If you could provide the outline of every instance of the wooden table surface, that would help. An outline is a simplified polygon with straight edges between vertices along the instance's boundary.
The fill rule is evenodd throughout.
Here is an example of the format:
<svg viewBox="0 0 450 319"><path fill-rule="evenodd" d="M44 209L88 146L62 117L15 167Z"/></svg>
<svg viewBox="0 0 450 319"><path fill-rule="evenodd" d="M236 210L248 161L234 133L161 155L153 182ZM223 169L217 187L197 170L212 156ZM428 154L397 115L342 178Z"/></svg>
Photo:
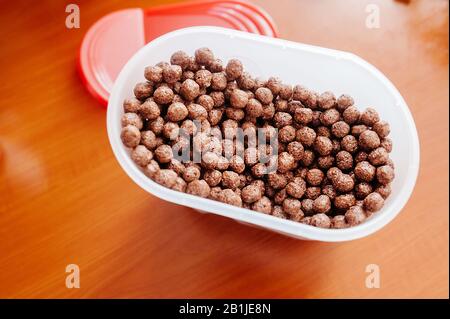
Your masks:
<svg viewBox="0 0 450 319"><path fill-rule="evenodd" d="M227 219L171 204L149 195L130 180L116 162L108 143L105 125L105 111L83 88L75 68L80 41L92 23L112 10L133 6L149 7L162 1L77 1L81 11L81 28L69 30L65 26L65 6L71 2L47 0L32 5L29 0L0 1L0 145L2 152L0 171L0 298L54 297L58 298L247 297L337 298L346 297L449 297L449 241L448 136L449 130L448 17L448 0L379 1L333 1L255 0L272 15L279 28L280 36L290 40L354 52L375 65L391 79L409 104L418 129L421 146L421 169L414 193L401 214L385 228L368 238L337 244L300 241L243 225ZM381 275L381 288L368 290L365 285L367 264L379 264ZM380 29L369 29L365 26L366 4L378 4L380 11ZM81 274L80 289L65 288L67 264L78 264Z"/></svg>

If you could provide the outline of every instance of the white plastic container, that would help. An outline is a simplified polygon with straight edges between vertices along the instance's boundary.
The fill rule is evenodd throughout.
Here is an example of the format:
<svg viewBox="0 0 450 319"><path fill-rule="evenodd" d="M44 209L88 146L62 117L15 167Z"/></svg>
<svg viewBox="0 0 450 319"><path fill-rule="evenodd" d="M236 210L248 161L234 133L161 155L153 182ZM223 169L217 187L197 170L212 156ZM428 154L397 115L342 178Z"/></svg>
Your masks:
<svg viewBox="0 0 450 319"><path fill-rule="evenodd" d="M419 143L416 128L410 112L403 98L391 82L376 68L354 54L277 39L216 27L191 27L168 33L150 42L133 56L123 68L116 81L109 99L107 115L107 127L109 139L114 153L121 166L133 181L148 192L165 200L196 209L228 217L238 221L267 228L296 238L332 242L352 240L366 236L380 229L392 220L401 210L409 199L415 184L419 167ZM392 186L392 194L386 201L382 210L360 225L346 229L322 229L202 198L168 189L150 180L130 158L129 151L122 143L120 137L120 118L123 113L122 104L124 99L132 96L133 88L136 83L144 80L143 73L144 67L162 61L168 61L172 53L181 49L192 55L197 48L206 46L211 48L215 54L225 62L231 58L238 58L243 62L245 69L255 76L266 78L270 76L279 76L285 83L300 84L320 92L331 89L336 95L347 93L354 97L356 105L360 108L371 106L377 109L381 117L391 124L391 137L394 143L394 148L391 155L396 167L396 177Z"/></svg>

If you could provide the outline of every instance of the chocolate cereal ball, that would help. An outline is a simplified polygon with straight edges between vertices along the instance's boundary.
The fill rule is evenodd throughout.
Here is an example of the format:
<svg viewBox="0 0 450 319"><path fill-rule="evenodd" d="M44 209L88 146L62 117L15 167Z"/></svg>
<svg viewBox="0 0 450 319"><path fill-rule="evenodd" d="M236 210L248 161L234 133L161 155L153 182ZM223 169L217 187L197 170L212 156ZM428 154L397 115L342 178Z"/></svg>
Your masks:
<svg viewBox="0 0 450 319"><path fill-rule="evenodd" d="M328 127L324 126L318 126L316 129L317 134L318 136L322 136L330 138L331 136L331 131Z"/></svg>
<svg viewBox="0 0 450 319"><path fill-rule="evenodd" d="M263 104L267 104L271 103L273 99L273 95L270 89L263 87L259 87L255 92L255 97Z"/></svg>
<svg viewBox="0 0 450 319"><path fill-rule="evenodd" d="M210 86L211 84L212 77L212 73L209 71L204 69L200 69L202 70L197 71L194 78L197 84L202 88L206 88Z"/></svg>
<svg viewBox="0 0 450 319"><path fill-rule="evenodd" d="M216 73L212 73L211 86L212 89L215 90L220 91L224 90L227 86L227 80L226 76L224 72L218 72Z"/></svg>
<svg viewBox="0 0 450 319"><path fill-rule="evenodd" d="M280 91L282 83L280 79L276 77L270 77L267 81L266 86L269 90L270 89L273 94L274 95L278 95Z"/></svg>
<svg viewBox="0 0 450 319"><path fill-rule="evenodd" d="M204 120L208 118L208 113L204 107L200 105L195 103L192 103L187 106L188 114L189 119L199 121Z"/></svg>
<svg viewBox="0 0 450 319"><path fill-rule="evenodd" d="M335 197L334 201L334 205L337 209L346 210L350 208L351 206L355 205L356 201L355 196L352 194L342 194L344 195L339 195Z"/></svg>
<svg viewBox="0 0 450 319"><path fill-rule="evenodd" d="M310 150L305 150L302 158L301 158L300 162L303 166L307 167L311 166L314 162L315 158L315 153Z"/></svg>
<svg viewBox="0 0 450 319"><path fill-rule="evenodd" d="M214 101L211 97L211 96L204 94L205 95L201 95L197 98L196 103L201 105L202 106L208 111L209 111L213 110L214 106Z"/></svg>
<svg viewBox="0 0 450 319"><path fill-rule="evenodd" d="M380 138L384 138L388 136L390 132L390 126L387 122L383 121L379 121L379 122L374 123L372 129L377 133Z"/></svg>
<svg viewBox="0 0 450 319"><path fill-rule="evenodd" d="M295 111L294 118L297 123L305 125L311 122L313 118L313 112L311 109L307 108L297 108Z"/></svg>
<svg viewBox="0 0 450 319"><path fill-rule="evenodd" d="M287 146L287 152L292 155L295 161L298 161L302 159L304 154L304 149L303 145L300 142L296 141L292 141L294 142L290 142Z"/></svg>
<svg viewBox="0 0 450 319"><path fill-rule="evenodd" d="M359 206L353 206L349 208L345 214L345 218L347 222L350 226L355 226L363 222L366 218L363 208Z"/></svg>
<svg viewBox="0 0 450 319"><path fill-rule="evenodd" d="M221 121L223 114L223 110L221 109L214 109L210 111L209 111L208 115L208 119L211 125L217 125Z"/></svg>
<svg viewBox="0 0 450 319"><path fill-rule="evenodd" d="M242 109L232 108L226 108L225 110L225 114L226 114L228 118L233 120L240 121L245 118L245 113Z"/></svg>
<svg viewBox="0 0 450 319"><path fill-rule="evenodd" d="M321 123L326 126L330 126L339 121L340 119L340 114L336 109L332 108L333 109L328 109L322 113L320 114L320 118L319 118Z"/></svg>
<svg viewBox="0 0 450 319"><path fill-rule="evenodd" d="M387 165L382 165L384 166L381 166L376 169L376 173L377 181L382 185L386 185L390 183L391 183L395 176L394 170L391 166Z"/></svg>
<svg viewBox="0 0 450 319"><path fill-rule="evenodd" d="M207 66L213 62L214 60L214 55L212 51L209 48L203 47L198 49L195 52L195 62L199 65L203 65Z"/></svg>
<svg viewBox="0 0 450 319"><path fill-rule="evenodd" d="M293 89L291 85L285 84L281 84L280 87L279 93L278 93L280 98L286 100L292 99L291 98L293 93Z"/></svg>
<svg viewBox="0 0 450 319"><path fill-rule="evenodd" d="M211 151L207 151L202 154L202 158L201 163L202 167L206 168L207 169L215 169L219 160L219 155Z"/></svg>
<svg viewBox="0 0 450 319"><path fill-rule="evenodd" d="M224 171L222 174L222 184L224 188L229 188L234 190L240 186L240 180L239 176L236 172L230 171Z"/></svg>
<svg viewBox="0 0 450 319"><path fill-rule="evenodd" d="M315 140L314 144L314 148L319 154L323 156L328 155L331 153L332 149L332 144L331 140L327 137L322 136L318 136Z"/></svg>
<svg viewBox="0 0 450 319"><path fill-rule="evenodd" d="M208 170L204 173L203 178L208 184L210 187L214 187L220 184L222 179L222 174L220 171L213 169L209 169L211 170Z"/></svg>
<svg viewBox="0 0 450 319"><path fill-rule="evenodd" d="M230 97L230 103L232 107L241 109L245 108L249 100L248 95L245 91L238 89L234 89L231 94Z"/></svg>
<svg viewBox="0 0 450 319"><path fill-rule="evenodd" d="M245 107L246 109L246 114L254 118L260 117L262 116L264 112L262 104L257 100L253 98L251 99L249 99Z"/></svg>
<svg viewBox="0 0 450 319"><path fill-rule="evenodd" d="M271 104L265 105L263 107L263 113L262 118L265 120L269 120L273 118L275 114L276 111L274 106L273 103L269 103Z"/></svg>
<svg viewBox="0 0 450 319"><path fill-rule="evenodd" d="M276 205L272 208L271 215L274 215L272 216L277 217L283 219L288 219L288 215L285 213L284 212L281 206L277 205Z"/></svg>
<svg viewBox="0 0 450 319"><path fill-rule="evenodd" d="M309 224L316 227L325 228L330 228L331 224L331 220L330 219L326 214L320 213L321 214L316 214L312 216Z"/></svg>
<svg viewBox="0 0 450 319"><path fill-rule="evenodd" d="M376 168L368 162L366 161L362 161L358 163L357 163L354 169L354 172L357 178L361 181L367 182L371 182L374 179L376 171Z"/></svg>
<svg viewBox="0 0 450 319"><path fill-rule="evenodd" d="M271 173L267 175L267 179L269 186L270 186L277 190L286 187L288 181L285 175L283 174L275 173Z"/></svg>
<svg viewBox="0 0 450 319"><path fill-rule="evenodd" d="M278 137L279 141L283 143L288 143L294 140L296 136L296 131L294 127L290 125L288 125L283 127L279 130Z"/></svg>
<svg viewBox="0 0 450 319"><path fill-rule="evenodd" d="M375 132L371 130L367 130L363 132L362 132L359 137L359 145L363 148L367 150L375 149L376 148L380 146L380 141L379 137L376 132Z"/></svg>
<svg viewBox="0 0 450 319"><path fill-rule="evenodd" d="M178 65L170 65L164 68L163 69L163 78L165 82L169 84L173 84L180 80L182 75L182 68Z"/></svg>
<svg viewBox="0 0 450 319"><path fill-rule="evenodd" d="M325 176L323 172L319 169L316 168L308 170L308 171L306 175L306 181L312 186L319 186L322 182Z"/></svg>
<svg viewBox="0 0 450 319"><path fill-rule="evenodd" d="M358 151L354 157L355 162L358 163L362 161L367 161L368 157L368 154L367 153L363 151L359 151L359 153Z"/></svg>
<svg viewBox="0 0 450 319"><path fill-rule="evenodd" d="M161 86L157 88L154 93L153 96L154 101L159 104L168 104L172 102L174 95L173 90L166 86Z"/></svg>
<svg viewBox="0 0 450 319"><path fill-rule="evenodd" d="M245 72L243 72L240 77L240 78L237 79L237 85L241 88L245 90L250 90L254 89L255 85L255 80L249 73Z"/></svg>
<svg viewBox="0 0 450 319"><path fill-rule="evenodd" d="M188 183L199 179L201 174L200 172L200 168L197 166L191 165L193 166L187 166L184 171L182 175L183 179Z"/></svg>
<svg viewBox="0 0 450 319"><path fill-rule="evenodd" d="M261 199L262 195L261 187L257 185L253 184L246 186L242 189L241 196L243 201L247 203L253 203Z"/></svg>
<svg viewBox="0 0 450 319"><path fill-rule="evenodd" d="M337 191L343 193L351 191L354 187L355 182L351 176L347 174L341 174L332 180L333 185Z"/></svg>
<svg viewBox="0 0 450 319"><path fill-rule="evenodd" d="M206 198L209 196L210 192L210 187L205 180L197 180L199 179L189 182L186 188L186 193Z"/></svg>
<svg viewBox="0 0 450 319"><path fill-rule="evenodd" d="M333 186L334 185L329 184L322 187L322 194L327 195L332 201L337 195L336 191Z"/></svg>
<svg viewBox="0 0 450 319"><path fill-rule="evenodd" d="M174 171L167 169L160 169L155 172L153 176L153 180L157 183L169 188L173 187L177 180L177 175Z"/></svg>
<svg viewBox="0 0 450 319"><path fill-rule="evenodd" d="M137 98L133 97L132 98L126 99L124 100L123 105L124 112L129 113L137 113L139 110L141 103Z"/></svg>
<svg viewBox="0 0 450 319"><path fill-rule="evenodd" d="M374 165L377 166L381 165L386 164L389 158L389 155L387 151L382 147L379 147L369 153L368 158L369 162Z"/></svg>
<svg viewBox="0 0 450 319"><path fill-rule="evenodd" d="M333 181L339 177L342 173L342 172L339 168L335 167L332 167L327 171L326 176L329 180Z"/></svg>
<svg viewBox="0 0 450 319"><path fill-rule="evenodd" d="M229 81L232 81L237 79L242 75L243 71L243 67L242 62L236 59L231 59L227 64L226 68L225 69L226 74Z"/></svg>
<svg viewBox="0 0 450 319"><path fill-rule="evenodd" d="M178 175L182 175L183 174L185 170L185 166L178 160L174 158L173 157L170 163L168 163L167 168L172 170L176 172Z"/></svg>
<svg viewBox="0 0 450 319"><path fill-rule="evenodd" d="M302 205L302 209L305 214L308 215L313 214L313 206L314 200L306 198L301 201Z"/></svg>
<svg viewBox="0 0 450 319"><path fill-rule="evenodd" d="M168 145L164 144L159 146L155 149L154 153L156 160L160 163L168 163L172 160L173 156L172 148Z"/></svg>
<svg viewBox="0 0 450 319"><path fill-rule="evenodd" d="M241 196L239 196L236 192L231 189L225 189L220 192L218 200L227 204L239 207L242 207L242 201Z"/></svg>
<svg viewBox="0 0 450 319"><path fill-rule="evenodd" d="M375 192L379 193L383 198L384 199L386 199L391 194L392 190L390 184L385 184L387 185L378 185L380 186L376 187Z"/></svg>
<svg viewBox="0 0 450 319"><path fill-rule="evenodd" d="M376 212L380 210L383 206L384 204L384 200L382 196L378 193L374 192L370 194L364 199L364 208L369 212Z"/></svg>
<svg viewBox="0 0 450 319"><path fill-rule="evenodd" d="M146 67L144 72L144 76L147 80L152 82L155 83L159 83L162 81L163 77L163 70L161 67L157 66L149 66L147 67Z"/></svg>
<svg viewBox="0 0 450 319"><path fill-rule="evenodd" d="M393 146L392 141L391 139L386 137L381 140L380 146L384 148L389 154L392 150Z"/></svg>
<svg viewBox="0 0 450 319"><path fill-rule="evenodd" d="M350 126L344 121L339 121L335 123L332 126L331 130L332 134L338 138L342 138L350 133Z"/></svg>
<svg viewBox="0 0 450 319"><path fill-rule="evenodd" d="M357 199L363 199L373 191L373 188L371 184L366 182L361 182L355 186L355 195Z"/></svg>
<svg viewBox="0 0 450 319"><path fill-rule="evenodd" d="M306 183L303 178L299 177L295 177L292 181L287 184L286 189L286 193L292 197L297 199L301 198L304 194L306 190Z"/></svg>
<svg viewBox="0 0 450 319"><path fill-rule="evenodd" d="M295 164L296 164L295 160L293 156L287 152L282 152L278 157L278 171L282 173L284 173L295 168Z"/></svg>
<svg viewBox="0 0 450 319"><path fill-rule="evenodd" d="M355 136L355 137L359 137L363 132L369 129L366 125L362 124L358 124L360 125L356 125L352 126L351 130L351 134Z"/></svg>
<svg viewBox="0 0 450 319"><path fill-rule="evenodd" d="M159 164L154 160L150 160L149 164L144 168L144 174L149 177L152 178L153 178L160 169Z"/></svg>
<svg viewBox="0 0 450 319"><path fill-rule="evenodd" d="M142 131L141 134L140 139L140 143L144 145L147 149L152 150L156 148L157 147L157 143L156 136L154 132L150 130L146 131Z"/></svg>
<svg viewBox="0 0 450 319"><path fill-rule="evenodd" d="M209 71L214 72L212 73L221 72L223 71L223 64L221 60L219 59L215 59L214 61L210 62L210 64L208 66Z"/></svg>
<svg viewBox="0 0 450 319"><path fill-rule="evenodd" d="M360 113L358 109L354 106L349 106L351 107L346 108L342 115L345 122L349 124L353 124L358 123L358 122L360 118Z"/></svg>
<svg viewBox="0 0 450 319"><path fill-rule="evenodd" d="M194 79L195 77L195 73L191 71L185 71L182 73L181 80L182 82L186 80L187 79L195 80Z"/></svg>
<svg viewBox="0 0 450 319"><path fill-rule="evenodd" d="M321 156L317 158L317 166L322 169L325 170L326 170L332 167L335 163L335 157L331 155L326 155L328 156Z"/></svg>
<svg viewBox="0 0 450 319"><path fill-rule="evenodd" d="M196 97L200 95L200 88L196 81L190 79L186 79L182 84L181 86L180 93L184 99L185 99L189 101L193 101Z"/></svg>
<svg viewBox="0 0 450 319"><path fill-rule="evenodd" d="M172 65L176 65L180 66L183 70L187 69L190 63L190 59L189 55L185 52L181 50L179 50L172 54L171 59L170 57L170 62Z"/></svg>
<svg viewBox="0 0 450 319"><path fill-rule="evenodd" d="M318 101L319 107L325 110L330 109L335 106L336 100L336 99L333 93L329 91L326 91L320 95Z"/></svg>
<svg viewBox="0 0 450 319"><path fill-rule="evenodd" d="M152 120L157 119L160 115L161 110L157 103L152 99L147 99L145 102L140 105L139 112L145 119Z"/></svg>
<svg viewBox="0 0 450 319"><path fill-rule="evenodd" d="M136 84L136 86L134 88L134 94L136 98L140 100L144 100L151 96L153 92L153 87L151 83L149 82L143 82Z"/></svg>
<svg viewBox="0 0 450 319"><path fill-rule="evenodd" d="M346 151L353 154L355 152L358 150L358 140L352 135L347 135L341 139L341 148Z"/></svg>
<svg viewBox="0 0 450 319"><path fill-rule="evenodd" d="M121 139L123 143L126 147L133 148L137 146L139 144L141 136L139 129L136 126L132 125L128 125L124 127L123 127L121 131Z"/></svg>
<svg viewBox="0 0 450 319"><path fill-rule="evenodd" d="M185 192L187 187L187 183L181 177L177 177L174 184L171 188L173 190L181 192Z"/></svg>
<svg viewBox="0 0 450 319"><path fill-rule="evenodd" d="M179 127L177 123L171 122L166 122L163 127L163 129L162 133L164 137L171 140L175 140L179 135Z"/></svg>
<svg viewBox="0 0 450 319"><path fill-rule="evenodd" d="M363 111L360 117L360 119L361 123L365 125L370 127L374 125L376 123L380 121L379 115L378 114L376 110L372 108L367 108L367 109Z"/></svg>
<svg viewBox="0 0 450 319"><path fill-rule="evenodd" d="M349 226L347 223L344 215L335 215L331 220L331 228L335 229L339 229L348 228Z"/></svg>
<svg viewBox="0 0 450 319"><path fill-rule="evenodd" d="M143 167L147 166L149 164L153 157L153 153L149 150L143 145L139 145L135 147L131 153L131 157L134 162L140 166Z"/></svg>
<svg viewBox="0 0 450 319"><path fill-rule="evenodd" d="M337 106L336 106L339 111L342 112L354 104L354 100L353 99L350 95L346 94L342 94L337 100Z"/></svg>
<svg viewBox="0 0 450 319"><path fill-rule="evenodd" d="M167 111L167 117L170 121L175 122L181 121L185 119L188 115L188 110L184 104L179 102L175 102L170 105Z"/></svg>
<svg viewBox="0 0 450 319"><path fill-rule="evenodd" d="M272 210L272 203L268 197L264 196L252 204L252 209L259 212L267 214L270 214Z"/></svg>
<svg viewBox="0 0 450 319"><path fill-rule="evenodd" d="M299 200L292 198L287 198L283 201L282 205L283 211L289 215L291 216L295 216L299 214L303 215L303 213L301 209L301 203Z"/></svg>
<svg viewBox="0 0 450 319"><path fill-rule="evenodd" d="M275 194L273 198L275 204L277 204L281 205L284 200L288 197L286 189L282 189L277 192L275 192Z"/></svg>
<svg viewBox="0 0 450 319"><path fill-rule="evenodd" d="M339 169L344 170L350 170L352 167L353 169L353 157L349 152L345 151L341 151L336 154L336 164Z"/></svg>
<svg viewBox="0 0 450 319"><path fill-rule="evenodd" d="M138 129L142 129L143 125L143 122L141 118L138 114L134 113L124 113L121 118L121 123L122 127L124 127L128 125L132 125L137 127Z"/></svg>
<svg viewBox="0 0 450 319"><path fill-rule="evenodd" d="M235 172L239 174L243 173L246 167L245 168L245 163L242 157L241 157L237 155L233 155L230 160L230 168Z"/></svg>
<svg viewBox="0 0 450 319"><path fill-rule="evenodd" d="M314 142L316 138L316 132L311 128L307 126L304 126L297 130L296 135L296 140L306 146L311 146Z"/></svg>
<svg viewBox="0 0 450 319"><path fill-rule="evenodd" d="M329 197L325 195L320 195L314 200L313 205L313 211L320 214L324 214L329 212L331 208L331 202Z"/></svg>

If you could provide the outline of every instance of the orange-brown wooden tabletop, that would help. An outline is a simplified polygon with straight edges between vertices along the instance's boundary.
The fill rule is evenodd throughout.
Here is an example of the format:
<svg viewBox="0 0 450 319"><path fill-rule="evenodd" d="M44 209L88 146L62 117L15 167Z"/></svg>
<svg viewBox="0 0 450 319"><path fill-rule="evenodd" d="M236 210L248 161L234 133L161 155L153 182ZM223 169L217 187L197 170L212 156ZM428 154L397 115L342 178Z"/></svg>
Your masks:
<svg viewBox="0 0 450 319"><path fill-rule="evenodd" d="M123 298L192 297L290 297L298 298L363 297L449 297L449 238L448 139L449 133L448 0L377 1L344 0L340 1L254 0L271 14L279 28L280 37L295 41L354 52L376 66L392 80L407 101L416 122L421 145L421 168L414 193L401 214L389 225L370 237L352 242L334 244L300 241L243 225L227 219L165 202L148 194L132 182L121 169L112 154L106 134L105 112L83 87L75 69L79 44L90 25L107 13L120 8L158 5L163 1L77 1L81 14L81 29L66 29L65 24L67 2L45 0L38 3L17 0L0 2L0 146L1 150L0 179L0 298L33 297L118 297ZM80 289L66 289L66 267L70 263L80 267ZM369 263L380 266L381 287L369 289L365 284ZM368 28L365 23L370 10L369 4L377 4L380 14L380 28Z"/></svg>

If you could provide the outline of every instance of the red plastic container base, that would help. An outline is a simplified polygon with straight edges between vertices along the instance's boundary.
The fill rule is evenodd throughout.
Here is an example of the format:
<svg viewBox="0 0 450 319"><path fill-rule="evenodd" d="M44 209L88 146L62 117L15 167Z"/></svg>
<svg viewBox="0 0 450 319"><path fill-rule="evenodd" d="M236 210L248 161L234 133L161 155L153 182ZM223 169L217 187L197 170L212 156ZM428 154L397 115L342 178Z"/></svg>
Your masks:
<svg viewBox="0 0 450 319"><path fill-rule="evenodd" d="M94 97L106 107L109 93L118 74L129 58L143 46L155 38L166 33L180 28L203 25L224 27L273 37L277 36L275 24L269 15L262 9L247 2L235 0L226 1L206 0L144 9L136 8L117 11L107 15L99 20L88 30L81 45L78 65L83 83Z"/></svg>

